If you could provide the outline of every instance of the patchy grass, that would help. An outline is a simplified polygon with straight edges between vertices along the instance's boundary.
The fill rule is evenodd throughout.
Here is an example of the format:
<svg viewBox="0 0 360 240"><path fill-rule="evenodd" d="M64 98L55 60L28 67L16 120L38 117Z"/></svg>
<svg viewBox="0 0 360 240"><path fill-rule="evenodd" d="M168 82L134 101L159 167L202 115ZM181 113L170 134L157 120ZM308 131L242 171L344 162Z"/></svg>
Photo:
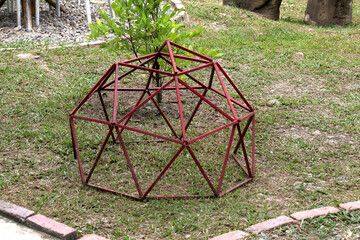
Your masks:
<svg viewBox="0 0 360 240"><path fill-rule="evenodd" d="M113 239L132 238L163 239L204 239L234 230L242 229L264 220L285 214L327 205L336 206L340 203L359 200L360 170L358 162L360 158L359 144L360 138L360 55L359 44L360 2L356 0L353 6L354 24L345 28L307 26L301 22L307 1L283 1L281 21L274 22L242 10L223 6L220 1L183 1L190 16L189 28L205 25L204 33L194 41L192 45L217 49L224 54L219 61L248 99L255 106L257 118L256 149L257 177L250 183L223 198L174 200L137 202L123 197L97 191L81 185L76 162L73 155L68 120L68 114L117 57L99 48L67 48L50 50L30 43L17 43L18 50L0 52L0 114L1 118L0 131L0 191L1 199L29 208L79 229L81 234L94 233ZM307 222L293 230L294 236L318 236L310 232L327 221L325 217ZM20 60L15 55L25 52L36 54L41 57L34 60ZM353 225L337 215L329 220L330 224L339 222L352 231ZM267 101L277 99L280 105L268 106ZM154 158L162 155L154 152ZM142 158L148 157L139 151ZM324 230L324 235L332 233ZM284 232L289 235L290 228Z"/></svg>

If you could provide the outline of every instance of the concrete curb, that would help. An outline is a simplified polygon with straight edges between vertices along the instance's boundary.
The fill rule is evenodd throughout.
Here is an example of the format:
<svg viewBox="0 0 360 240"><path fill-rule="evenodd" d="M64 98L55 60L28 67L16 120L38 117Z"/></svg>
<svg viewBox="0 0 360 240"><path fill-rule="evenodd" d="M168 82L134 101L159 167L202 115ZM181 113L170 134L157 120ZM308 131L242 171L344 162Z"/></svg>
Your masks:
<svg viewBox="0 0 360 240"><path fill-rule="evenodd" d="M1 215L15 221L20 222L30 228L32 228L58 238L65 240L77 240L77 231L74 229L66 225L46 217L40 214L36 214L32 211L14 204L10 203L0 200L0 215ZM109 240L107 239L96 235L90 234L90 235L86 235L80 239L83 240Z"/></svg>
<svg viewBox="0 0 360 240"><path fill-rule="evenodd" d="M342 210L355 210L360 209L360 201L355 201L357 202L352 202L340 204L340 208L330 207L331 206L304 211L294 213L289 216L291 217L282 216L264 221L254 225L250 226L243 231L235 231L224 234L210 239L211 240L238 240L246 238L252 234L256 234L277 228L283 226L300 222L306 219L313 218L333 213L336 213Z"/></svg>

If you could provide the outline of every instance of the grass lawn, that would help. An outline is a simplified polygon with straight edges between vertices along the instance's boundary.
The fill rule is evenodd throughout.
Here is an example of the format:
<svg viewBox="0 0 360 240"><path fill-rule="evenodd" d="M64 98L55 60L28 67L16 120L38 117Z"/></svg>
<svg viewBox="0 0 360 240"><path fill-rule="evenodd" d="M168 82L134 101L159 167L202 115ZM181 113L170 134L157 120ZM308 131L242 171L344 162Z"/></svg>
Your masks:
<svg viewBox="0 0 360 240"><path fill-rule="evenodd" d="M341 203L360 200L360 147L360 0L353 0L353 25L344 28L308 26L302 23L307 0L284 0L281 9L281 20L274 22L236 8L223 7L221 0L184 0L190 20L187 27L194 28L203 24L204 30L200 37L193 40L192 45L216 49L225 54L218 60L256 110L256 178L248 184L222 198L136 201L116 195L97 191L81 184L76 160L74 159L68 119L69 113L118 57L100 48L72 48L48 49L32 43L17 43L18 50L0 51L0 199L23 206L76 228L82 234L94 233L112 239L204 239L235 230L241 230L253 224L282 215L323 206L337 206ZM290 238L322 238L313 232L322 226L326 229L349 228L354 234L358 234L358 222L340 214L308 221L301 225L275 231L266 236L284 236ZM31 60L21 60L16 55L21 53L31 53L41 57ZM324 237L334 233L330 231L323 230ZM277 99L279 104L272 105L267 102ZM354 212L355 219L359 212Z"/></svg>

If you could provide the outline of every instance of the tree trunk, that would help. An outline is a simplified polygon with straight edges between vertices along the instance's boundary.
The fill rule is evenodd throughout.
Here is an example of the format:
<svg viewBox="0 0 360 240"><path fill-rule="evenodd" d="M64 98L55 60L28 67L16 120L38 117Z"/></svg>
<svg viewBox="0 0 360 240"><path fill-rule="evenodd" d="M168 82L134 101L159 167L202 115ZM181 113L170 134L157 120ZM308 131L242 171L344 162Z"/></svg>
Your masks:
<svg viewBox="0 0 360 240"><path fill-rule="evenodd" d="M352 8L353 0L308 0L308 2L305 14L305 19L304 19L307 24L323 26L333 24L341 25L345 25L351 23L352 19Z"/></svg>
<svg viewBox="0 0 360 240"><path fill-rule="evenodd" d="M278 20L279 19L280 11L280 7L282 0L223 0L223 5L229 5L238 7L247 10L260 14L266 17L267 18L274 20Z"/></svg>

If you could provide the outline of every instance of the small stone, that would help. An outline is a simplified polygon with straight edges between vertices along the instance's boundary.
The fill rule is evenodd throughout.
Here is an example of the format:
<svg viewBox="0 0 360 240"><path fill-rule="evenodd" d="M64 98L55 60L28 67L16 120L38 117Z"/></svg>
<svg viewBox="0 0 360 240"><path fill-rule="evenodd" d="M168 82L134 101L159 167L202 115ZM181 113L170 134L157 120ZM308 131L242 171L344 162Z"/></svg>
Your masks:
<svg viewBox="0 0 360 240"><path fill-rule="evenodd" d="M28 53L24 54L18 54L17 57L21 59L37 59L41 57L39 55L35 55Z"/></svg>
<svg viewBox="0 0 360 240"><path fill-rule="evenodd" d="M267 106L272 107L273 106L277 106L281 105L280 101L279 101L276 99L271 99L273 100L269 100L267 103Z"/></svg>
<svg viewBox="0 0 360 240"><path fill-rule="evenodd" d="M322 133L318 130L317 130L313 132L313 135L320 135Z"/></svg>

